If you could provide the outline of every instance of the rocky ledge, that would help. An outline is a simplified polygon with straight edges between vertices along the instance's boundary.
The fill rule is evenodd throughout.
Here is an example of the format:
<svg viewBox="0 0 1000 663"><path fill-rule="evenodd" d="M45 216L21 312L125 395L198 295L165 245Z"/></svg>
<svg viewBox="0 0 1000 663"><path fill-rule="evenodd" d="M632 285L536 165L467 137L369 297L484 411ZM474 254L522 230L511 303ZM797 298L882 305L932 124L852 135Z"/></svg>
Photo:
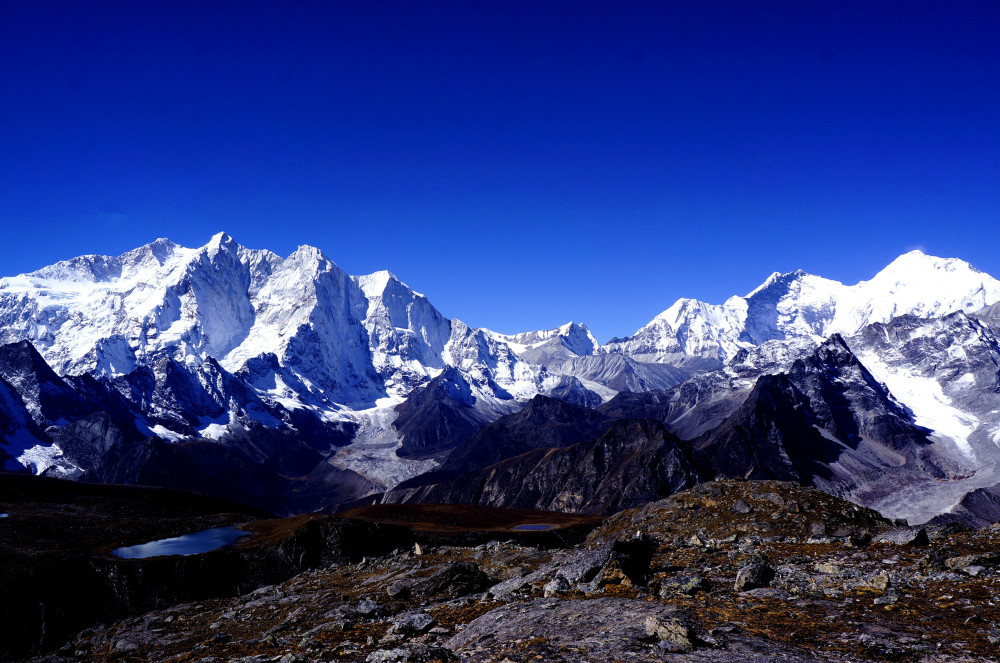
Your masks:
<svg viewBox="0 0 1000 663"><path fill-rule="evenodd" d="M1000 528L971 531L955 527L920 528L887 521L874 512L817 491L784 483L727 481L704 484L670 498L611 516L582 543L554 549L518 541L425 543L377 557L315 568L240 596L184 603L88 630L40 661L270 662L339 661L391 662L470 661L921 661L1000 660Z"/></svg>

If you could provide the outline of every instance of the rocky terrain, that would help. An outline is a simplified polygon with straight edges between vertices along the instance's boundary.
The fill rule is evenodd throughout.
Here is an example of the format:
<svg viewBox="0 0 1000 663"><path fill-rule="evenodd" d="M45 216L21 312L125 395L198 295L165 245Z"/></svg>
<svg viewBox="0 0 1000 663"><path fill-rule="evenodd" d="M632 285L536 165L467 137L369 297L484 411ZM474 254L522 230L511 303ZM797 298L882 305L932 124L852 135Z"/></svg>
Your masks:
<svg viewBox="0 0 1000 663"><path fill-rule="evenodd" d="M392 527L400 545L355 559L330 555L302 571L243 593L189 600L91 627L32 660L55 661L368 661L942 661L1000 660L1000 607L996 598L1000 574L1000 527L972 531L957 525L910 527L820 491L785 482L725 480L707 483L603 520L568 522L551 513L549 539L518 539L518 525L546 526L543 513L456 511L449 527L447 507L371 506L349 515L365 517L370 526ZM265 547L283 538L275 525L234 549ZM566 537L550 536L570 525L579 533ZM332 538L330 550L350 542Z"/></svg>

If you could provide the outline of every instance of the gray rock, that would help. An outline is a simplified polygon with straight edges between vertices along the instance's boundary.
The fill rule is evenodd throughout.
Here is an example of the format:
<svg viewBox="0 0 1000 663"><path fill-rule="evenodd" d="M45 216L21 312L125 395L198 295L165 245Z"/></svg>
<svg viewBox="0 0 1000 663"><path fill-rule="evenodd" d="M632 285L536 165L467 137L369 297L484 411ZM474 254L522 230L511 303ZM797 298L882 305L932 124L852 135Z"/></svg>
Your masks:
<svg viewBox="0 0 1000 663"><path fill-rule="evenodd" d="M425 613L410 613L394 618L388 632L389 634L410 635L415 635L426 632L435 624L435 620L429 615Z"/></svg>
<svg viewBox="0 0 1000 663"><path fill-rule="evenodd" d="M409 598L412 592L411 587L414 584L412 580L404 580L391 583L386 588L387 595L391 598L396 599L404 599Z"/></svg>
<svg viewBox="0 0 1000 663"><path fill-rule="evenodd" d="M892 584L891 579L888 572L883 571L879 573L867 578L862 581L861 585L867 587L878 590L883 591L887 590Z"/></svg>
<svg viewBox="0 0 1000 663"><path fill-rule="evenodd" d="M407 661L409 654L407 650L399 648L388 650L378 650L368 655L365 659L366 663L401 663Z"/></svg>
<svg viewBox="0 0 1000 663"><path fill-rule="evenodd" d="M764 587L768 587L775 576L775 569L765 557L761 556L757 556L750 559L738 572L734 587L736 591L744 591Z"/></svg>
<svg viewBox="0 0 1000 663"><path fill-rule="evenodd" d="M596 550L583 549L575 551L566 556L563 561L557 562L554 566L556 571L571 583L586 583L592 581L600 571L601 567L606 563L611 553L611 546L605 546Z"/></svg>
<svg viewBox="0 0 1000 663"><path fill-rule="evenodd" d="M972 576L977 576L989 569L993 569L1000 565L1000 553L992 552L951 557L945 560L945 566L949 569Z"/></svg>
<svg viewBox="0 0 1000 663"><path fill-rule="evenodd" d="M570 590L571 586L568 580L561 575L558 575L545 585L544 590L544 596L548 598L560 592L564 592Z"/></svg>
<svg viewBox="0 0 1000 663"><path fill-rule="evenodd" d="M489 588L486 592L487 596L491 597L497 600L508 600L517 595L530 593L531 589L531 582L526 578L513 578L497 584Z"/></svg>
<svg viewBox="0 0 1000 663"><path fill-rule="evenodd" d="M693 595L699 592L709 591L710 583L703 577L696 574L680 575L663 581L660 586L660 596L664 598L674 595Z"/></svg>
<svg viewBox="0 0 1000 663"><path fill-rule="evenodd" d="M654 616L664 621L674 618L684 619L678 610L666 605L633 599L603 597L584 601L570 601L555 598L531 600L527 602L505 604L477 618L446 642L445 646L461 657L481 648L495 653L499 644L543 638L552 655L547 660L587 660L597 661L646 660L635 656L648 650L647 634L644 627L645 617ZM587 658L581 659L580 651L587 651ZM474 658L469 660L499 660Z"/></svg>
<svg viewBox="0 0 1000 663"><path fill-rule="evenodd" d="M673 652L689 651L693 646L690 630L676 618L666 618L654 615L650 615L645 618L644 623L646 634L659 640L661 649Z"/></svg>
<svg viewBox="0 0 1000 663"><path fill-rule="evenodd" d="M766 500L779 507L785 506L785 502L783 498L776 493L772 492L767 492L760 495L760 498Z"/></svg>
<svg viewBox="0 0 1000 663"><path fill-rule="evenodd" d="M771 598L783 600L788 600L791 596L786 590L773 587L760 587L744 591L745 595L757 598Z"/></svg>
<svg viewBox="0 0 1000 663"><path fill-rule="evenodd" d="M381 612L381 606L370 599L367 598L360 600L355 610L356 613L365 616L372 616L380 612Z"/></svg>
<svg viewBox="0 0 1000 663"><path fill-rule="evenodd" d="M873 538L873 542L877 543L901 545L922 546L929 545L930 541L927 532L925 528L907 527L899 527L880 534Z"/></svg>
<svg viewBox="0 0 1000 663"><path fill-rule="evenodd" d="M894 589L889 589L883 596L879 597L874 600L874 605L885 605L897 603L901 595Z"/></svg>
<svg viewBox="0 0 1000 663"><path fill-rule="evenodd" d="M736 514L743 515L747 514L753 511L752 507L745 502L745 501L741 499L737 499L730 508L731 511Z"/></svg>

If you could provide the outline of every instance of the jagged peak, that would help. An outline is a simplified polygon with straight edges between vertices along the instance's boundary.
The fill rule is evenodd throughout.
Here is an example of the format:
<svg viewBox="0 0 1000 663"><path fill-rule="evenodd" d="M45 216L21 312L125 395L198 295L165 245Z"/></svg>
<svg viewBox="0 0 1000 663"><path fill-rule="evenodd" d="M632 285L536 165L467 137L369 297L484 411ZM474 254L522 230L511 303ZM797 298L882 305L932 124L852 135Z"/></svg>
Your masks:
<svg viewBox="0 0 1000 663"><path fill-rule="evenodd" d="M288 257L285 262L293 264L310 265L315 265L319 270L330 266L335 266L339 271L339 267L322 252L319 248L308 245L299 245Z"/></svg>
<svg viewBox="0 0 1000 663"><path fill-rule="evenodd" d="M704 310L712 305L693 298L679 298L669 307L655 318L670 321L679 319L684 314L693 310Z"/></svg>
<svg viewBox="0 0 1000 663"><path fill-rule="evenodd" d="M222 250L223 248L232 249L238 248L240 245L229 235L225 231L220 231L211 237L207 244L201 249L211 252Z"/></svg>
<svg viewBox="0 0 1000 663"><path fill-rule="evenodd" d="M749 299L776 286L785 288L795 281L804 279L806 277L819 278L801 269L794 270L796 271L782 273L777 271L773 272L764 282L748 294L744 296L744 299Z"/></svg>
<svg viewBox="0 0 1000 663"><path fill-rule="evenodd" d="M413 293L413 291L393 273L387 270L380 270L370 274L352 277L369 299L378 297L384 294L390 284L400 286ZM421 296L414 292L414 296Z"/></svg>

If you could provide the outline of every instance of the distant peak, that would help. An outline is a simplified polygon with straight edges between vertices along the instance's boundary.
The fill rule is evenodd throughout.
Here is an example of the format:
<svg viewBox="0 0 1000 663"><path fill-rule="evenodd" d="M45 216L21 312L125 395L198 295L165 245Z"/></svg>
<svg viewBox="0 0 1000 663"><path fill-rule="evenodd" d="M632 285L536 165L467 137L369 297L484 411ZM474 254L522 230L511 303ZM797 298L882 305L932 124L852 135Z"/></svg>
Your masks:
<svg viewBox="0 0 1000 663"><path fill-rule="evenodd" d="M561 325L558 329L559 333L563 335L568 334L575 330L582 332L589 333L589 330L585 323L578 323L571 321Z"/></svg>
<svg viewBox="0 0 1000 663"><path fill-rule="evenodd" d="M979 272L966 261L956 258L942 258L927 254L921 250L917 249L903 254L895 259L875 276L873 281L890 277L894 278L921 273L944 271L950 272L962 270L973 272Z"/></svg>
<svg viewBox="0 0 1000 663"><path fill-rule="evenodd" d="M380 270L371 274L354 277L357 282L367 297L377 297L383 294L390 283L394 283L408 290L412 290L394 274L387 270Z"/></svg>
<svg viewBox="0 0 1000 663"><path fill-rule="evenodd" d="M294 257L303 260L315 260L319 262L327 259L324 253L319 249L310 245L299 245L293 253L289 256L290 258Z"/></svg>
<svg viewBox="0 0 1000 663"><path fill-rule="evenodd" d="M775 286L786 286L805 277L812 276L801 268L794 271L784 273L776 271L771 274L764 282L743 298L748 299L766 290Z"/></svg>
<svg viewBox="0 0 1000 663"><path fill-rule="evenodd" d="M205 248L214 249L219 249L224 246L228 247L236 244L232 237L225 232L219 232L214 235L211 238Z"/></svg>

